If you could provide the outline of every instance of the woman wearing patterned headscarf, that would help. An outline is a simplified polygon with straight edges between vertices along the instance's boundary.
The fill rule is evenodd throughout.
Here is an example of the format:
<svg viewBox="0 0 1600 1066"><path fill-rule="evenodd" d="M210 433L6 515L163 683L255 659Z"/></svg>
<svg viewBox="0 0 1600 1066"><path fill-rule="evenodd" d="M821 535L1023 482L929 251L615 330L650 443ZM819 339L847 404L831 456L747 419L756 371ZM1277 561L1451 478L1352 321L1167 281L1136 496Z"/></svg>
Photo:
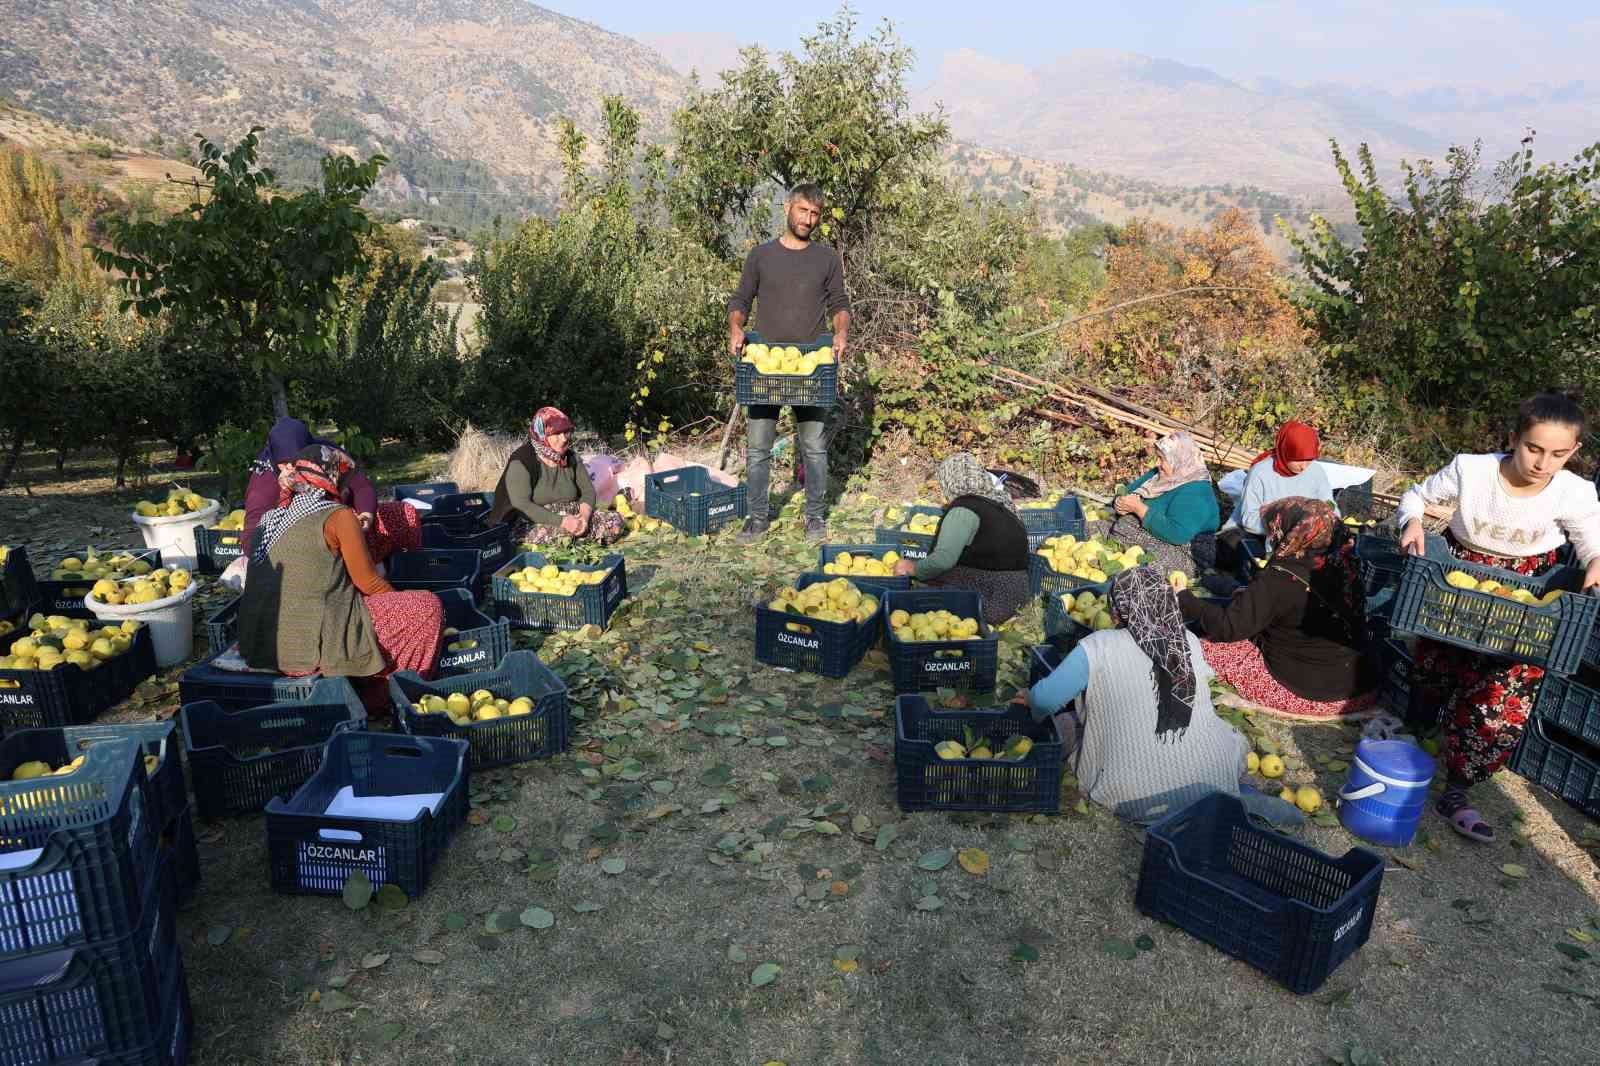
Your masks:
<svg viewBox="0 0 1600 1066"><path fill-rule="evenodd" d="M1376 658L1362 654L1367 643L1362 590L1357 579L1353 540L1331 503L1297 496L1271 502L1261 511L1271 551L1266 568L1227 604L1204 600L1187 591L1178 595L1185 617L1198 620L1208 641L1204 645L1207 662L1243 696L1275 711L1298 717L1329 718L1365 711L1375 702Z"/></svg>
<svg viewBox="0 0 1600 1066"><path fill-rule="evenodd" d="M1152 536L1170 545L1187 545L1199 534L1216 532L1221 520L1210 473L1193 438L1186 432L1178 431L1156 442L1157 466L1128 486L1126 493L1115 498L1114 509L1119 515L1133 515Z"/></svg>
<svg viewBox="0 0 1600 1066"><path fill-rule="evenodd" d="M255 531L263 515L286 503L286 481L289 468L302 450L314 444L334 446L330 441L314 438L306 424L298 419L285 417L277 420L270 430L266 444L251 465L244 500L245 520L240 539L243 560L248 560ZM419 517L410 505L396 501L378 502L376 492L369 479L358 470L352 470L344 480L340 501L352 508L366 537L369 551L375 561L381 562L396 552L415 550L421 546Z"/></svg>
<svg viewBox="0 0 1600 1066"><path fill-rule="evenodd" d="M1010 498L972 454L963 452L948 457L937 468L934 475L947 502L930 555L919 561L903 560L896 565L895 574L912 576L931 585L975 590L981 596L985 621L992 625L1008 620L1030 600L1028 569L1029 546L1026 529Z"/></svg>
<svg viewBox="0 0 1600 1066"><path fill-rule="evenodd" d="M510 519L526 542L537 545L573 539L589 539L607 545L622 536L622 516L616 512L596 510L596 492L583 461L568 447L574 423L559 409L547 406L538 410L529 428L528 438L510 457L495 490L494 504L488 519L492 525Z"/></svg>
<svg viewBox="0 0 1600 1066"><path fill-rule="evenodd" d="M318 674L368 680L360 688L370 710L380 710L388 704L381 679L396 670L413 670L430 677L435 666L443 623L443 605L431 591L397 591L376 572L358 516L342 499L355 464L346 453L330 445L312 443L285 465L282 505L263 515L250 549L246 586L239 610L239 654L250 667L292 675Z"/></svg>
<svg viewBox="0 0 1600 1066"><path fill-rule="evenodd" d="M1051 674L1034 685L1024 699L1039 722L1077 701L1077 715L1063 714L1063 733L1081 736L1072 768L1088 798L1131 820L1148 823L1218 790L1236 796L1249 745L1242 736L1214 713L1207 681L1212 676L1197 638L1186 630L1172 589L1157 571L1147 566L1123 571L1112 580L1109 600L1119 627L1085 635Z"/></svg>

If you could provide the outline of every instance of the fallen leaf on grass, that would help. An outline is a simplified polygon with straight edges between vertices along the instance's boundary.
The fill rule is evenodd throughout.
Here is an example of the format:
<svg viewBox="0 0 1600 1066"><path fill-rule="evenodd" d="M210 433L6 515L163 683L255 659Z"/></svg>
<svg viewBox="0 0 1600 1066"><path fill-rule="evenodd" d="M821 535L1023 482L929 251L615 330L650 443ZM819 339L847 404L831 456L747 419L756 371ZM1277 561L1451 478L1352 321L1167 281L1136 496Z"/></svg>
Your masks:
<svg viewBox="0 0 1600 1066"><path fill-rule="evenodd" d="M481 808L477 808L470 811L467 816L467 821L469 825L480 827L487 824L490 820L490 815Z"/></svg>
<svg viewBox="0 0 1600 1066"><path fill-rule="evenodd" d="M358 1002L352 997L336 989L330 989L316 1001L323 1012L330 1012L349 1009L359 1006Z"/></svg>
<svg viewBox="0 0 1600 1066"><path fill-rule="evenodd" d="M619 875L626 870L626 861L619 857L612 857L603 860L600 864L600 868L604 874L615 876Z"/></svg>
<svg viewBox="0 0 1600 1066"><path fill-rule="evenodd" d="M379 909L386 911L395 911L402 910L408 905L409 901L404 890L393 884L385 884L377 889L372 900L373 905Z"/></svg>
<svg viewBox="0 0 1600 1066"><path fill-rule="evenodd" d="M370 902L374 893L373 887L367 876L361 870L354 870L348 877L344 886L342 896L345 906L354 911L363 910Z"/></svg>
<svg viewBox="0 0 1600 1066"><path fill-rule="evenodd" d="M447 931L457 932L465 930L469 924L467 918L463 915L457 912L447 912L443 917L442 923Z"/></svg>
<svg viewBox="0 0 1600 1066"><path fill-rule="evenodd" d="M1137 957L1139 951L1131 942L1118 938L1107 938L1101 942L1102 951L1114 957L1125 960L1131 960Z"/></svg>
<svg viewBox="0 0 1600 1066"><path fill-rule="evenodd" d="M883 852L892 844L899 834L899 827L891 824L882 826L877 833L874 846L877 851Z"/></svg>
<svg viewBox="0 0 1600 1066"><path fill-rule="evenodd" d="M955 851L950 848L942 848L927 852L920 856L917 862L919 868L930 871L938 871L944 869L955 856Z"/></svg>
<svg viewBox="0 0 1600 1066"><path fill-rule="evenodd" d="M1526 868L1518 864L1510 863L1500 865L1500 871L1508 877L1517 878L1526 878L1528 875Z"/></svg>
<svg viewBox="0 0 1600 1066"><path fill-rule="evenodd" d="M412 958L415 962L425 965L438 965L444 962L446 957L443 953L432 949L419 949L413 953Z"/></svg>
<svg viewBox="0 0 1600 1066"><path fill-rule="evenodd" d="M975 876L982 877L988 873L990 865L989 858L986 852L978 848L967 848L960 851L957 856L958 861L962 869Z"/></svg>
<svg viewBox="0 0 1600 1066"><path fill-rule="evenodd" d="M1595 937L1583 930L1573 927L1569 927L1565 931L1576 940L1584 944L1589 944L1595 942Z"/></svg>
<svg viewBox="0 0 1600 1066"><path fill-rule="evenodd" d="M364 956L361 962L361 969L368 970L378 968L384 965L390 959L391 953L370 953Z"/></svg>
<svg viewBox="0 0 1600 1066"><path fill-rule="evenodd" d="M603 909L604 905L596 901L584 900L577 903L573 904L572 908L575 913L590 913L599 911Z"/></svg>
<svg viewBox="0 0 1600 1066"><path fill-rule="evenodd" d="M213 925L207 930L206 937L207 943L213 946L220 946L228 941L232 934L232 928L226 925Z"/></svg>
<svg viewBox="0 0 1600 1066"><path fill-rule="evenodd" d="M915 909L919 911L930 912L937 911L943 907L943 902L941 898L936 895L929 894L922 897L915 902Z"/></svg>
<svg viewBox="0 0 1600 1066"><path fill-rule="evenodd" d="M1583 948L1576 945L1563 942L1559 942L1554 945L1557 950L1571 960L1577 962L1585 961L1591 958L1590 953Z"/></svg>
<svg viewBox="0 0 1600 1066"><path fill-rule="evenodd" d="M538 930L550 928L554 923L554 916L552 912L541 907L533 906L521 911L520 920L522 925Z"/></svg>
<svg viewBox="0 0 1600 1066"><path fill-rule="evenodd" d="M734 944L727 949L727 957L730 962L737 963L742 963L747 961L747 953L740 945Z"/></svg>
<svg viewBox="0 0 1600 1066"><path fill-rule="evenodd" d="M759 965L751 972L750 983L752 987L760 987L770 984L775 981L782 968L777 964L768 962Z"/></svg>

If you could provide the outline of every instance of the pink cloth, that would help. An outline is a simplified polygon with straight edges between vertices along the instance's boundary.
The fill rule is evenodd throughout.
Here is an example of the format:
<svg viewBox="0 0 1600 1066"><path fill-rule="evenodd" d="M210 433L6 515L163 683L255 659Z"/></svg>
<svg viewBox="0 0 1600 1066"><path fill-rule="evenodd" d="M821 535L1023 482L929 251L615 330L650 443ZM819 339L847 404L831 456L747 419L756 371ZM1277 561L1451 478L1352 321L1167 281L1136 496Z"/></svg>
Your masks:
<svg viewBox="0 0 1600 1066"><path fill-rule="evenodd" d="M1302 698L1282 686L1271 674L1258 647L1250 640L1220 643L1201 640L1204 658L1220 678L1232 686L1239 695L1268 709L1306 718L1335 718L1366 711L1376 703L1377 693L1372 692L1344 700L1323 702Z"/></svg>

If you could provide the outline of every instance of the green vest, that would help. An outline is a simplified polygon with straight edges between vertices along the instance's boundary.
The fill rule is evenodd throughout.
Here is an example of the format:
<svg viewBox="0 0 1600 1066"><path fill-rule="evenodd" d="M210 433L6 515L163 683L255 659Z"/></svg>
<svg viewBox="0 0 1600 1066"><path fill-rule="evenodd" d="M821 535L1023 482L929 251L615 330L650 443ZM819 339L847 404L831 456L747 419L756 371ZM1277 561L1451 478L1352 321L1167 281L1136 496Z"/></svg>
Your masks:
<svg viewBox="0 0 1600 1066"><path fill-rule="evenodd" d="M385 665L370 615L341 558L328 550L322 528L335 509L323 509L302 517L280 535L264 559L250 561L239 611L240 654L252 668L299 674L318 672L325 676L369 677L380 673Z"/></svg>

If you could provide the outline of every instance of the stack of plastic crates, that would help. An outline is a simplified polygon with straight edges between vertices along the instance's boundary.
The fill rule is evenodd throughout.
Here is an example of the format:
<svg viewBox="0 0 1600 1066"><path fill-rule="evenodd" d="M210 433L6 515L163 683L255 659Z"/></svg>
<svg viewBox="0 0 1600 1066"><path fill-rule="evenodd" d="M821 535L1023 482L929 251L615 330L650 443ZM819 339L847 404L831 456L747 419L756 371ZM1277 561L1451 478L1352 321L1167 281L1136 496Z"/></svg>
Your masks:
<svg viewBox="0 0 1600 1066"><path fill-rule="evenodd" d="M172 736L89 735L58 728L21 731L0 742L0 897L0 1046L9 1062L39 1063L94 1062L185 1063L192 1023L175 923L181 860L163 841L164 819L175 819L173 783L182 790L183 770Z"/></svg>

